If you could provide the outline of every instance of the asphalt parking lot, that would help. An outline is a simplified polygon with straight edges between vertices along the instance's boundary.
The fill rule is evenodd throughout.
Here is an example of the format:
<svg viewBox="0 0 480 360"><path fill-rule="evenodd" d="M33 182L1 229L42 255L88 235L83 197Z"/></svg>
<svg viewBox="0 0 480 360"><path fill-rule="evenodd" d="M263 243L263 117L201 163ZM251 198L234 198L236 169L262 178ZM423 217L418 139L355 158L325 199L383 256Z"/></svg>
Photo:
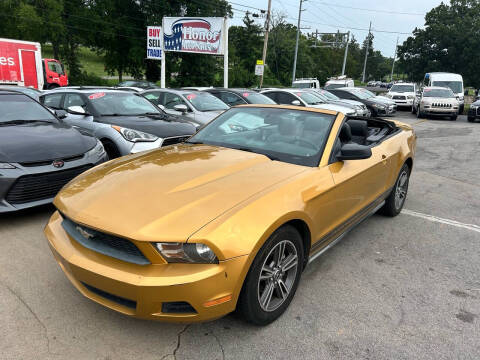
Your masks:
<svg viewBox="0 0 480 360"><path fill-rule="evenodd" d="M231 315L213 322L189 325L168 324L132 319L107 309L81 296L69 282L53 259L42 231L53 209L49 206L9 215L0 215L0 316L3 325L0 329L0 359L9 359L258 359L480 359L480 215L480 123L468 123L463 115L456 122L445 120L419 120L408 112L402 110L395 117L414 125L418 137L417 154L404 213L392 219L376 215L364 222L333 248L306 269L294 300L285 314L277 321L266 327L254 327Z"/></svg>

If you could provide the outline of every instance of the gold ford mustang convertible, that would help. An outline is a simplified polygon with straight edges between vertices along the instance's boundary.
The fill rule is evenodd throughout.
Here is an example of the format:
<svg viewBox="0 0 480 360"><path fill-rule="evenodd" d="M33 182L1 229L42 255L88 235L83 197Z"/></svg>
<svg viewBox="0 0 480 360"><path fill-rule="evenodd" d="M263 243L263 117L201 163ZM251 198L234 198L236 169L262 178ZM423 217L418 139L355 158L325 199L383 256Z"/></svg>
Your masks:
<svg viewBox="0 0 480 360"><path fill-rule="evenodd" d="M182 322L203 321L218 318L236 310L248 321L261 325L271 323L284 312L293 298L305 266L329 248L358 223L378 210L388 216L395 216L401 211L406 197L417 137L410 126L401 123L378 119L346 118L342 113L302 107L269 105L246 105L232 108L219 116L184 143L120 158L95 167L71 181L53 201L57 209L45 230L53 255L68 278L83 295L105 306L127 315L143 318Z"/></svg>

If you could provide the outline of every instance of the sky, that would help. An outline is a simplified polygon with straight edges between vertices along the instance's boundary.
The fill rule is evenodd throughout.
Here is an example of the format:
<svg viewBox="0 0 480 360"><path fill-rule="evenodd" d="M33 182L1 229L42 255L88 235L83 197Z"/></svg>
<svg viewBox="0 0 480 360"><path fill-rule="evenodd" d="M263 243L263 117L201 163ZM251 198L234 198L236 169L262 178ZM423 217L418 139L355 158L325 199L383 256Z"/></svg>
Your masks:
<svg viewBox="0 0 480 360"><path fill-rule="evenodd" d="M303 3L302 21L301 28L303 33L319 31L320 32L344 32L351 31L359 43L363 41L368 33L369 24L371 20L374 37L373 45L375 50L380 50L384 56L393 57L398 36L400 45L416 27L423 27L425 14L434 7L438 6L443 1L439 0L402 0L398 1L388 0L308 0ZM259 13L255 8L262 9L267 9L269 0L233 0L229 1L233 8L234 18L230 20L232 25L241 25L246 10ZM297 25L299 5L299 0L272 0L272 13L278 12L286 15L287 21ZM257 23L264 25L264 19L258 19Z"/></svg>

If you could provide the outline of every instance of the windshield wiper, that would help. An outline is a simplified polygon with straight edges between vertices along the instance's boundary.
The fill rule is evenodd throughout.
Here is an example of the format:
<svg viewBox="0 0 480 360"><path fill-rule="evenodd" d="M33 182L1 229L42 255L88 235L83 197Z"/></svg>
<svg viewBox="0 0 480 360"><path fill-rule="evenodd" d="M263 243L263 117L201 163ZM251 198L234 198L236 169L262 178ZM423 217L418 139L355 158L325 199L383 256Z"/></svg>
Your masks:
<svg viewBox="0 0 480 360"><path fill-rule="evenodd" d="M263 155L267 157L271 160L279 160L278 158L270 154L265 153L257 151L253 149L244 147L232 147L232 148L237 150L249 152L258 154Z"/></svg>
<svg viewBox="0 0 480 360"><path fill-rule="evenodd" d="M27 123L44 122L51 122L47 120L8 120L10 121L1 122L0 120L0 126L11 125L18 125Z"/></svg>
<svg viewBox="0 0 480 360"><path fill-rule="evenodd" d="M185 143L192 144L205 144L204 142L200 141L185 141Z"/></svg>
<svg viewBox="0 0 480 360"><path fill-rule="evenodd" d="M123 114L115 113L111 113L109 114L101 114L101 116L135 116L133 115Z"/></svg>

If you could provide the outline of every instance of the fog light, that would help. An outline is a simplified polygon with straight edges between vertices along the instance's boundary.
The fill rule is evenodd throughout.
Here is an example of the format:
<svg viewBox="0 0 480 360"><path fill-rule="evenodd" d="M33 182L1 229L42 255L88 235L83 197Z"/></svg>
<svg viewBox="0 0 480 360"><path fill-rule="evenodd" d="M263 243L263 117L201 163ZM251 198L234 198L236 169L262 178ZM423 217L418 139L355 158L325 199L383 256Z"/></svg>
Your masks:
<svg viewBox="0 0 480 360"><path fill-rule="evenodd" d="M189 303L185 302L165 302L163 303L162 304L162 313L197 313L197 312Z"/></svg>

